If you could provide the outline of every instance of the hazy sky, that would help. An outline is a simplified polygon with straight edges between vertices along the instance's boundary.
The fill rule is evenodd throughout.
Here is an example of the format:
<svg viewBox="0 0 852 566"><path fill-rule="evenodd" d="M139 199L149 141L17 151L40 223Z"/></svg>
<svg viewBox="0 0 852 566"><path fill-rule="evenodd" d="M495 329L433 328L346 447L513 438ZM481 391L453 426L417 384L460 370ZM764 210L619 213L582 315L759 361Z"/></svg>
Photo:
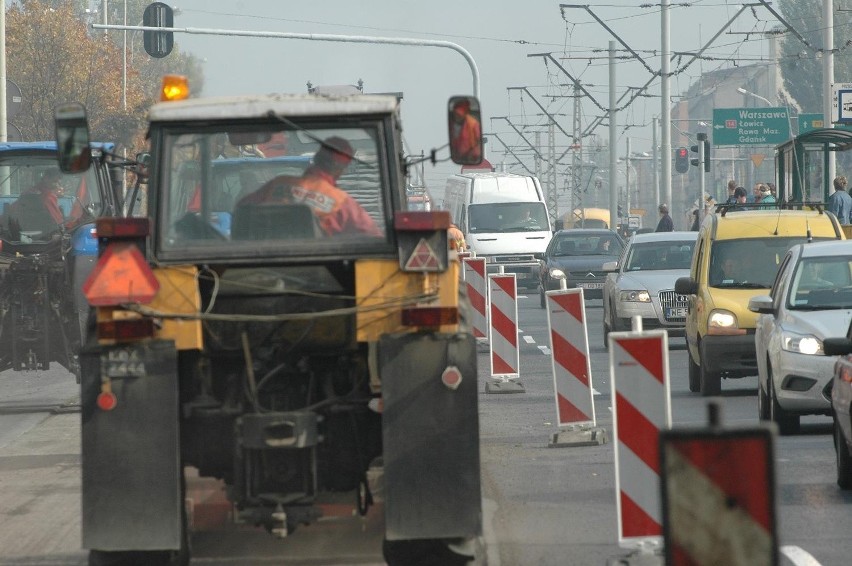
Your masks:
<svg viewBox="0 0 852 566"><path fill-rule="evenodd" d="M446 1L372 0L326 0L297 2L281 0L182 0L175 27L417 38L455 42L470 52L478 65L485 132L497 132L509 145L524 143L506 121L491 118L506 115L517 126L538 124L541 131L547 120L528 94L506 88L524 86L570 132L572 104L567 76L552 64L530 54L551 53L562 66L581 81L602 106L608 107L608 65L605 52L613 36L584 9L560 9L560 2L533 0ZM473 93L471 68L460 54L446 48L354 44L298 40L177 34L175 38L183 49L205 59L205 95L281 92L306 92L306 82L316 85L354 84L362 78L366 92L403 91L404 136L412 153L443 145L446 140L446 101L450 95ZM672 80L672 96L685 91L699 73L726 66L733 56L742 58L740 64L753 64L766 57L768 44L759 33L777 25L765 9L742 13L732 28L736 33L722 35L707 53L720 60L698 62ZM587 3L593 12L654 68L659 68L660 14L656 3L650 8L638 8L640 2L615 1ZM739 10L740 4L723 0L693 0L690 7L675 6L671 11L671 51L697 51ZM660 114L659 81L655 81L650 91L655 97L641 98L618 117L621 152L629 135L633 151L650 151L651 133L647 125ZM636 60L619 59L617 75L619 97L627 86L637 87L646 83L652 75ZM458 166L444 164L426 168L426 183L442 186L447 173ZM581 107L584 125L601 112L587 99ZM493 163L501 160L502 146L494 140L487 151ZM558 135L556 145L565 147L568 138ZM606 126L596 132L604 139L609 138ZM628 56L619 44L619 56Z"/></svg>

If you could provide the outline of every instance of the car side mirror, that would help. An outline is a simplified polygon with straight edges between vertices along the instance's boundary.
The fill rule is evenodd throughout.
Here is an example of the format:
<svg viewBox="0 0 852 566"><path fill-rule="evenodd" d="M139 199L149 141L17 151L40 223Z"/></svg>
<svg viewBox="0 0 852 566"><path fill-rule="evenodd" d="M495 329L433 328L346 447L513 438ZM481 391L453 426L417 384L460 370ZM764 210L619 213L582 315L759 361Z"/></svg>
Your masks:
<svg viewBox="0 0 852 566"><path fill-rule="evenodd" d="M675 292L682 295L695 295L697 292L697 284L695 280L690 277L683 277L677 279L675 283Z"/></svg>
<svg viewBox="0 0 852 566"><path fill-rule="evenodd" d="M827 338L823 340L823 348L825 355L829 356L846 355L852 353L852 341L848 338L843 337L839 338Z"/></svg>
<svg viewBox="0 0 852 566"><path fill-rule="evenodd" d="M750 298L748 305L748 309L753 312L761 314L773 314L775 311L772 298L767 295L760 295Z"/></svg>
<svg viewBox="0 0 852 566"><path fill-rule="evenodd" d="M535 260L544 260L544 258L545 254L542 252L535 252L533 255Z"/></svg>
<svg viewBox="0 0 852 566"><path fill-rule="evenodd" d="M483 142L481 124L481 112L478 98L471 96L452 96L448 104L448 119L450 152L452 161L457 164L464 165L479 165L483 158Z"/></svg>

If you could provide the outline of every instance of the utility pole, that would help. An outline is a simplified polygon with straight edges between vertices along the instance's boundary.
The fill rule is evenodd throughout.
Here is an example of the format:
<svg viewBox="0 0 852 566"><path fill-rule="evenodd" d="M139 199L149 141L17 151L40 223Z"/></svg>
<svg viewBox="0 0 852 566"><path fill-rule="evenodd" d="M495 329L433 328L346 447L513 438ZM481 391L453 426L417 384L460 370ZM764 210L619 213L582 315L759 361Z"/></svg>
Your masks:
<svg viewBox="0 0 852 566"><path fill-rule="evenodd" d="M555 127L571 140L575 139L574 135L566 131L539 101L535 97L526 87L507 87L507 90L520 90L527 93L528 95L549 120L548 127L548 154L549 166L546 179L544 179L538 174L536 175L539 179L544 181L547 186L548 212L554 222L558 217L558 205L557 182L556 164L558 160L555 154ZM536 144L536 148L541 147L540 142L537 135Z"/></svg>
<svg viewBox="0 0 852 566"><path fill-rule="evenodd" d="M834 36L833 0L823 0L823 103L824 123L825 127L833 128L832 103L832 87L835 81L834 72ZM823 199L827 198L833 180L836 175L835 151L829 151L826 160L826 172L824 176Z"/></svg>
<svg viewBox="0 0 852 566"><path fill-rule="evenodd" d="M534 155L534 173L535 177L541 179L541 175L542 171L540 154L536 152ZM534 135L534 141L537 147L541 147L541 132L535 130Z"/></svg>
<svg viewBox="0 0 852 566"><path fill-rule="evenodd" d="M672 205L672 182L671 161L672 157L671 136L670 91L670 37L669 0L661 0L661 102L661 153L662 157L661 162L662 199L670 208Z"/></svg>
<svg viewBox="0 0 852 566"><path fill-rule="evenodd" d="M6 84L7 79L6 74L6 45L5 2L3 8L0 12L0 142L7 142L7 127ZM3 194L8 194L8 184L3 183Z"/></svg>
<svg viewBox="0 0 852 566"><path fill-rule="evenodd" d="M573 153L571 173L570 210L571 214L577 208L582 208L583 194L580 184L582 175L582 153L583 147L581 133L581 124L579 94L579 87L575 82L574 89L573 122L574 142L575 148Z"/></svg>
<svg viewBox="0 0 852 566"><path fill-rule="evenodd" d="M627 220L625 226L629 229L629 221L631 205L630 190L631 185L630 166L631 144L631 138L627 136L626 145L625 172L626 186L625 190L626 192L626 199L624 213Z"/></svg>
<svg viewBox="0 0 852 566"><path fill-rule="evenodd" d="M609 189L610 229L614 229L618 221L618 216L617 212L618 206L617 167L617 132L616 87L615 46L615 41L609 40L609 57L609 146L610 155L609 178Z"/></svg>
<svg viewBox="0 0 852 566"><path fill-rule="evenodd" d="M549 165L548 178L549 212L552 222L558 218L558 206L557 183L556 166L555 143L555 129L553 121L548 124Z"/></svg>
<svg viewBox="0 0 852 566"><path fill-rule="evenodd" d="M539 172L530 170L519 156L514 152L510 146L506 144L500 136L496 133L483 133L483 137L493 138L500 142L500 144L505 148L505 152L509 154L517 160L521 167L525 170L531 175L536 175L534 176L539 177ZM534 156L535 159L538 159L538 156Z"/></svg>
<svg viewBox="0 0 852 566"><path fill-rule="evenodd" d="M658 120L655 116L652 120L652 185L654 188L654 206L656 207L660 202L660 190L657 164L658 162L657 135L657 126Z"/></svg>

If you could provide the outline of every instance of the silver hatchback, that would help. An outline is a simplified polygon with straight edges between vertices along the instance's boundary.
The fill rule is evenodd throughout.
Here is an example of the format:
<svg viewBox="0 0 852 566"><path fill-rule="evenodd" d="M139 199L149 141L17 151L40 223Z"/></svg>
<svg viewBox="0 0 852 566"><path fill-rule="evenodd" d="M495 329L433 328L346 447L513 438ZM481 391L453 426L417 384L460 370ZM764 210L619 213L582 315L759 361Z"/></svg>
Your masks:
<svg viewBox="0 0 852 566"><path fill-rule="evenodd" d="M760 419L776 421L782 435L798 431L800 416L810 414L830 414L830 388L836 358L825 355L823 344L825 338L844 335L852 318L852 240L798 244L792 247L783 260L769 295L756 296L749 301L749 309L760 314L756 326L755 337L758 371L758 411Z"/></svg>
<svg viewBox="0 0 852 566"><path fill-rule="evenodd" d="M629 330L633 316L642 316L643 329L664 328L672 335L683 336L688 302L688 297L675 293L674 286L677 278L689 276L690 265L698 233L685 231L635 234L630 240L619 261L604 264L604 269L608 272L603 291L603 315L604 345L607 346L607 334L611 331Z"/></svg>

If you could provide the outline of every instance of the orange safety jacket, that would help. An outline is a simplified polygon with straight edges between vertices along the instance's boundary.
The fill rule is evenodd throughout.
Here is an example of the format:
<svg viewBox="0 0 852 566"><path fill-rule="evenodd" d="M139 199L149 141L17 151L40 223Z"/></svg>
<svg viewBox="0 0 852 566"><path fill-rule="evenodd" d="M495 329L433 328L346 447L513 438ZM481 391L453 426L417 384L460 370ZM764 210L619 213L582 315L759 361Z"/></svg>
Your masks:
<svg viewBox="0 0 852 566"><path fill-rule="evenodd" d="M272 179L255 192L243 198L238 205L271 203L269 204L306 204L317 218L323 232L329 235L346 234L366 234L383 238L383 233L358 202L347 193L335 186L333 177L317 167L310 167L302 177L280 176Z"/></svg>

